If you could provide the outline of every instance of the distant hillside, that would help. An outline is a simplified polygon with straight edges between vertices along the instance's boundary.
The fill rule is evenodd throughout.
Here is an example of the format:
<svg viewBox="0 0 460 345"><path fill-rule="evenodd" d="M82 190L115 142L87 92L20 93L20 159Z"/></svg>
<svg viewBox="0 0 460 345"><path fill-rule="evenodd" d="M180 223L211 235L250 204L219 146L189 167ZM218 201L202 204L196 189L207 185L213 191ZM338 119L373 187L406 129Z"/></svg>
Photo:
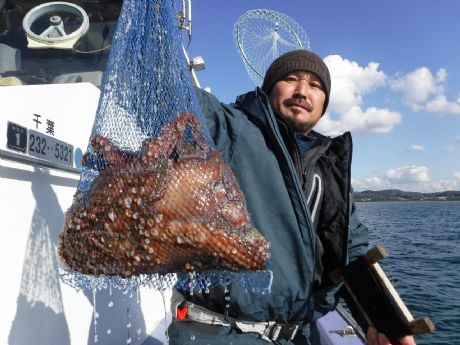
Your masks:
<svg viewBox="0 0 460 345"><path fill-rule="evenodd" d="M374 191L368 190L366 191L358 192L354 192L354 200L359 202L360 201L456 201L460 200L460 191L449 191L434 193L407 192L399 190L390 190Z"/></svg>

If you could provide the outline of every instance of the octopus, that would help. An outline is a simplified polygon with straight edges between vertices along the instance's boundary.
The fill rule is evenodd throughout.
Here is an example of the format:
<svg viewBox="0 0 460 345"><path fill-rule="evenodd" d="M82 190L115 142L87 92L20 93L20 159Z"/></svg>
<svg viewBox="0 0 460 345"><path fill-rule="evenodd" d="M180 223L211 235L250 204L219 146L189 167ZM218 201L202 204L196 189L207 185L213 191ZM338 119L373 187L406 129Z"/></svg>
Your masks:
<svg viewBox="0 0 460 345"><path fill-rule="evenodd" d="M220 269L234 271L247 270L256 271L265 269L269 254L269 242L251 225L245 198L231 169L223 160L216 148L206 143L201 134L200 124L192 113L181 113L175 120L164 126L158 137L145 139L138 153L123 151L106 138L94 133L89 143L94 150L91 154L103 158L106 163L86 192L77 191L71 206L65 215L63 228L59 236L58 253L63 267L85 274L129 277L133 275L198 270ZM86 153L82 160L87 166L90 153Z"/></svg>

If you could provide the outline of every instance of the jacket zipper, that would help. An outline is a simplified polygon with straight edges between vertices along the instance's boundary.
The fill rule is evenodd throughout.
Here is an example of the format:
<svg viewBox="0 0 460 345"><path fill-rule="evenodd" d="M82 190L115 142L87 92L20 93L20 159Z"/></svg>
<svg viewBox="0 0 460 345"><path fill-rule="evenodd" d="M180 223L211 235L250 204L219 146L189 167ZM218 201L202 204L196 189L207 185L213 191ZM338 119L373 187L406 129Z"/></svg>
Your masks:
<svg viewBox="0 0 460 345"><path fill-rule="evenodd" d="M297 152L297 158L298 162L296 163L288 151L281 133L275 129L277 125L277 122L275 116L272 111L271 107L265 104L261 104L262 108L264 105L268 114L268 121L270 129L274 136L278 145L283 153L285 157L288 169L290 173L290 179L292 180L296 195L302 210L303 215L306 222L307 227L309 227L308 235L310 240L311 253L315 253L315 243L316 239L312 222L310 218L308 208L302 187L296 181L301 181L301 168L298 150ZM262 100L259 97L259 102ZM297 151L297 146L295 145Z"/></svg>

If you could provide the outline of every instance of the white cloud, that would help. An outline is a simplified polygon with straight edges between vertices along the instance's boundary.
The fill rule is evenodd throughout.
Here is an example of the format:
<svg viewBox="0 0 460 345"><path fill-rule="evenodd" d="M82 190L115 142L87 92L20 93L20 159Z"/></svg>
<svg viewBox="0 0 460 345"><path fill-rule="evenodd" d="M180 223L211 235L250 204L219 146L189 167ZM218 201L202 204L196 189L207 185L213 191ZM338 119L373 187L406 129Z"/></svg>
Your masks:
<svg viewBox="0 0 460 345"><path fill-rule="evenodd" d="M416 166L406 166L394 169L389 169L385 175L390 181L409 182L407 183L414 182L429 182L430 180L428 174L428 168L424 166Z"/></svg>
<svg viewBox="0 0 460 345"><path fill-rule="evenodd" d="M329 114L325 114L318 124L318 130L324 133L328 133L331 135L336 135L346 131L361 132L384 133L390 132L398 122L402 121L399 113L386 109L381 109L374 107L367 108L364 112L359 106L353 106L344 113L342 113L341 120L337 121L332 120Z"/></svg>
<svg viewBox="0 0 460 345"><path fill-rule="evenodd" d="M427 167L423 166L414 166L407 166L391 169L380 176L375 176L361 180L352 179L352 183L354 190L358 191L369 190L374 190L397 189L405 191L424 192L437 192L460 189L460 171L454 172L452 179L444 180L432 181L429 176L429 171Z"/></svg>
<svg viewBox="0 0 460 345"><path fill-rule="evenodd" d="M411 149L412 151L416 151L420 152L421 151L425 151L425 147L421 145L413 144L415 145L411 145Z"/></svg>
<svg viewBox="0 0 460 345"><path fill-rule="evenodd" d="M447 146L449 147L445 147L444 150L449 153L454 153L456 151L455 147L451 146Z"/></svg>
<svg viewBox="0 0 460 345"><path fill-rule="evenodd" d="M351 107L362 104L362 96L367 93L373 91L378 87L384 84L387 77L383 72L378 70L379 64L371 61L366 67L359 66L358 63L345 59L338 55L329 55L324 60L330 71L332 82L330 111L341 113L348 111Z"/></svg>
<svg viewBox="0 0 460 345"><path fill-rule="evenodd" d="M456 142L460 143L460 135L458 136L456 136L454 140Z"/></svg>
<svg viewBox="0 0 460 345"><path fill-rule="evenodd" d="M426 101L434 94L441 94L443 91L442 81L445 80L445 70L439 70L436 78L427 67L421 67L403 76L390 81L390 87L395 90L405 92L405 102L415 111L421 110L421 103Z"/></svg>
<svg viewBox="0 0 460 345"><path fill-rule="evenodd" d="M426 110L434 113L438 113L444 115L453 115L460 114L460 94L457 100L452 102L448 101L445 95L438 95L432 100L426 104Z"/></svg>
<svg viewBox="0 0 460 345"><path fill-rule="evenodd" d="M432 189L428 189L428 191L432 191L437 192L446 191L459 190L460 188L460 180L459 180L455 178L454 179L448 180L440 180L432 183L430 187Z"/></svg>
<svg viewBox="0 0 460 345"><path fill-rule="evenodd" d="M379 69L380 65L376 62L369 62L366 66L361 66L357 62L349 60L338 55L329 55L324 60L330 71L332 83L330 102L328 110L319 123L317 129L327 135L337 135L346 131L378 133L387 133L393 130L396 125L401 122L402 117L399 112L386 108L380 108L376 106L364 107L364 97L380 88L388 88L402 93L404 101L413 111L425 111L442 115L460 115L460 93L456 101L449 101L445 93L445 83L447 79L447 71L443 68L439 69L436 73L432 73L427 67L420 67L411 72L390 77Z"/></svg>
<svg viewBox="0 0 460 345"><path fill-rule="evenodd" d="M445 84L447 77L447 71L441 67L434 76L427 67L420 67L413 71L404 75L395 77L388 81L390 86L393 90L404 92L404 102L414 111L426 111L443 115L460 115L460 94L455 101L449 101L445 94Z"/></svg>
<svg viewBox="0 0 460 345"><path fill-rule="evenodd" d="M338 55L330 55L324 59L330 71L332 80L331 99L327 114L322 118L318 125L318 130L329 135L336 135L349 130L356 131L378 133L386 133L392 130L396 124L401 121L401 115L397 112L386 109L381 109L376 107L362 108L363 96L373 91L377 88L386 84L387 77L382 71L378 70L379 64L375 62L371 62L364 67L355 62L345 59ZM333 119L331 114L338 115L338 119Z"/></svg>
<svg viewBox="0 0 460 345"><path fill-rule="evenodd" d="M374 190L379 190L390 189L389 185L379 177L375 176L368 178L364 180L360 180L354 179L352 177L351 183L355 191Z"/></svg>

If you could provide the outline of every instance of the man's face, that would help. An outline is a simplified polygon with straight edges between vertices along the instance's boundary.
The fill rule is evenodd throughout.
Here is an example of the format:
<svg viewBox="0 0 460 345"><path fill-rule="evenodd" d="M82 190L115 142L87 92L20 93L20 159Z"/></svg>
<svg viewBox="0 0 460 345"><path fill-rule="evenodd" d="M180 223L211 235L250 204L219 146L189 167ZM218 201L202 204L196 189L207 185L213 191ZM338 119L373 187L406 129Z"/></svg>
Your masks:
<svg viewBox="0 0 460 345"><path fill-rule="evenodd" d="M268 97L272 108L276 111L286 120L291 123L296 131L305 134L309 133L321 118L324 104L326 97L325 93L322 88L321 82L314 74L303 71L295 71L287 75L275 83Z"/></svg>

